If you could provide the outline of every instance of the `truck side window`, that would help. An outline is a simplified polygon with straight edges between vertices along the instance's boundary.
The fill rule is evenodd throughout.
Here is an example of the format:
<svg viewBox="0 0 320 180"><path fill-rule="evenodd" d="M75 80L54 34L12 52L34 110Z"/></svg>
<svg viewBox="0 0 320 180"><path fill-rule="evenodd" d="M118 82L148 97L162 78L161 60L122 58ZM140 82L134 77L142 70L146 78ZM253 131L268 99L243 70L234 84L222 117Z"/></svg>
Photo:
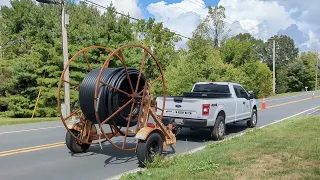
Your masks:
<svg viewBox="0 0 320 180"><path fill-rule="evenodd" d="M235 93L238 98L241 98L241 95L237 87L238 86L233 86L234 88Z"/></svg>
<svg viewBox="0 0 320 180"><path fill-rule="evenodd" d="M237 97L240 98L246 98L247 97L247 93L246 92L242 87L234 85L234 89Z"/></svg>

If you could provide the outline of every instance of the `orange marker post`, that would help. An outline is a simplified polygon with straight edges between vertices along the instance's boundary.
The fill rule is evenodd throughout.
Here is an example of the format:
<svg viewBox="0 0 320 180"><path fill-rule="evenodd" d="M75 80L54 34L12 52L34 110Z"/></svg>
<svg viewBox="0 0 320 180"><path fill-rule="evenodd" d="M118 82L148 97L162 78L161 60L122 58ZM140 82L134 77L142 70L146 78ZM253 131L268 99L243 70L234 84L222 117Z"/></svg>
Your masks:
<svg viewBox="0 0 320 180"><path fill-rule="evenodd" d="M266 104L265 99L264 97L262 101L262 105L261 109L266 109Z"/></svg>

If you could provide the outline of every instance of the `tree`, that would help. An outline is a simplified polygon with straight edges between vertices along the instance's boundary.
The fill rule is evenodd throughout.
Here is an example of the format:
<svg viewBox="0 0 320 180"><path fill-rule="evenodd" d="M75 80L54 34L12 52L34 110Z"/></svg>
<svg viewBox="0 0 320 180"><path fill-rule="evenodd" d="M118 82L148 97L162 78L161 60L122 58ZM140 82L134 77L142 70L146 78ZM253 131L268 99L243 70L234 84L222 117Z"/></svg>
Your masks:
<svg viewBox="0 0 320 180"><path fill-rule="evenodd" d="M308 89L310 90L312 89L316 89L314 88L315 86L316 68L316 64L318 57L316 53L312 52L304 52L299 55L298 60L301 60L306 67L307 70L310 77L310 85Z"/></svg>
<svg viewBox="0 0 320 180"><path fill-rule="evenodd" d="M241 69L246 75L248 77L244 83L243 83L246 89L252 90L258 97L265 97L270 95L272 91L272 73L266 64L262 63L258 61L254 61L254 62L247 63L242 66Z"/></svg>
<svg viewBox="0 0 320 180"><path fill-rule="evenodd" d="M278 71L279 72L286 74L286 72L280 72L286 70L285 66L292 62L296 60L298 55L299 49L295 47L294 40L288 36L284 35L279 36L275 35L276 36L270 37L266 43L266 48L267 55L264 62L266 62L268 66L272 71L273 67L273 40L275 40L275 62L276 84L276 89L277 93L283 92L286 88L284 88L285 86L286 80L283 79L286 78L282 75L279 75Z"/></svg>
<svg viewBox="0 0 320 180"><path fill-rule="evenodd" d="M273 63L273 40L275 40L275 51L276 49L275 57L276 63L275 61L276 68L280 68L292 61L293 61L297 58L299 51L300 50L296 47L293 39L286 35L283 35L279 36L275 35L267 40L266 45L266 51L267 55L265 61L268 65L270 69L272 69Z"/></svg>
<svg viewBox="0 0 320 180"><path fill-rule="evenodd" d="M240 66L244 64L253 60L255 60L253 56L253 46L250 42L244 41L240 41L233 38L226 40L226 42L221 48L222 58L228 63L232 63L235 67Z"/></svg>
<svg viewBox="0 0 320 180"><path fill-rule="evenodd" d="M177 57L175 51L175 43L181 40L181 39L167 28L164 28L163 23L156 23L154 18L149 18L148 22L144 20L139 20L135 25L135 29L136 35L139 39L137 42L141 44L150 49L157 58L160 63L164 71L170 62L178 58ZM156 64L152 60L147 60L146 65L146 75L151 79L159 77L159 72L156 68ZM141 57L138 61L140 66Z"/></svg>
<svg viewBox="0 0 320 180"><path fill-rule="evenodd" d="M61 73L63 69L62 52L60 7L46 4L37 4L31 0L13 0L11 3L12 7L1 7L0 12L0 40L1 52L4 56L4 60L0 62L0 76L6 79L0 82L0 114L13 117L31 117L35 102L40 88L41 88L41 97L37 109L36 116L57 116L57 89ZM111 4L107 8L105 12L101 14L97 8L91 7L84 3L67 3L67 10L70 17L70 21L67 27L68 31L68 41L69 59L77 52L85 47L94 45L105 46L115 49L123 45L131 43L140 43L152 49L164 69L172 61L178 59L179 55L175 51L175 44L179 39L175 34L164 28L161 23L155 23L154 19L144 22L131 22L128 16L117 16L115 7ZM88 69L83 53L70 65L70 82L80 85L82 80L86 76ZM104 50L92 50L85 53L92 68L100 68L110 53ZM125 49L123 53L126 65L132 67L136 67L140 66L143 52L136 47L136 50L130 49ZM71 109L76 108L78 97L77 91L71 88L70 93L71 105ZM122 66L120 61L114 61L113 58L108 67L117 67ZM153 67L147 67L147 74L157 77ZM138 38L138 34L143 34L145 38ZM64 93L62 88L62 98Z"/></svg>
<svg viewBox="0 0 320 180"><path fill-rule="evenodd" d="M307 66L303 65L303 64L302 60L296 60L298 61L291 62L287 67L287 72L286 76L288 88L287 91L292 92L302 91L304 90L306 86L311 87L312 86L311 81L311 77L309 73L308 72Z"/></svg>
<svg viewBox="0 0 320 180"><path fill-rule="evenodd" d="M264 60L266 56L266 46L264 42L260 39L258 39L254 38L251 34L247 33L241 33L231 38L237 40L241 42L248 42L252 44L252 58L260 61L264 61Z"/></svg>
<svg viewBox="0 0 320 180"><path fill-rule="evenodd" d="M222 6L215 6L213 9L210 5L209 8L209 13L206 19L206 21L208 21L213 28L214 46L216 48L220 47L219 46L219 40L224 32L225 24L224 20L226 17L225 12L225 8Z"/></svg>

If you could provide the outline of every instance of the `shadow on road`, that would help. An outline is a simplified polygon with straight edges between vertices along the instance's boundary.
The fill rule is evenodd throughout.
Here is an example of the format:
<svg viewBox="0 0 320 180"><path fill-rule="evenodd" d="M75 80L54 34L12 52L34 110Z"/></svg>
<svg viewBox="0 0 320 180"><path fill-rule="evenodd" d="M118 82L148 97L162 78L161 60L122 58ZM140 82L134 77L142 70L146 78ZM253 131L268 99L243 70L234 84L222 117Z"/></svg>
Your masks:
<svg viewBox="0 0 320 180"><path fill-rule="evenodd" d="M86 153L74 154L71 156L78 157L88 156L101 155L105 155L107 158L104 163L104 167L108 166L106 165L122 164L130 162L137 162L137 159L135 151L129 151L121 150L115 147L108 142L102 144L102 150L99 144L91 146ZM177 137L177 141L206 142L210 141L210 130L207 129L191 130L187 128L183 128ZM228 124L226 128L226 132L228 136L230 135L239 133L247 129L246 124L244 123L237 123L233 124ZM163 156L171 155L176 153L175 147L169 146L165 149L167 150L163 152ZM126 148L133 148L136 146L136 142L133 137L132 141L126 142ZM121 147L122 145L122 138L113 142L114 143Z"/></svg>
<svg viewBox="0 0 320 180"><path fill-rule="evenodd" d="M108 157L106 158L104 166L105 166L109 164L122 164L137 160L136 155L137 154L133 151L129 151L121 150L115 147L108 142L106 142L102 144L102 150L99 144L97 145L93 145L86 151L88 152L78 154L74 154L71 156L78 157L99 155L105 155ZM129 142L124 146L127 148L133 148L137 145L134 143L129 143ZM123 144L118 142L114 143L121 147L122 145Z"/></svg>
<svg viewBox="0 0 320 180"><path fill-rule="evenodd" d="M177 140L182 141L202 142L205 142L210 141L210 129L205 129L191 130L187 128L183 128L177 137ZM237 123L229 124L226 125L226 135L228 136L230 135L239 133L247 129L246 123L240 122Z"/></svg>

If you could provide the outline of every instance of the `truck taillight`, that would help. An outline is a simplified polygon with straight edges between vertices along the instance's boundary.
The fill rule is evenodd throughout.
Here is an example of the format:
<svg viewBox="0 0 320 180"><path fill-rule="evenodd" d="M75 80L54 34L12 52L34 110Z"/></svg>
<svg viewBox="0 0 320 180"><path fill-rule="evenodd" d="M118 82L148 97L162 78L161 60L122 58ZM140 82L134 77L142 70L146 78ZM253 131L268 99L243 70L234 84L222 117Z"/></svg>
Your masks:
<svg viewBox="0 0 320 180"><path fill-rule="evenodd" d="M202 115L209 115L210 108L210 104L203 104L202 111Z"/></svg>

